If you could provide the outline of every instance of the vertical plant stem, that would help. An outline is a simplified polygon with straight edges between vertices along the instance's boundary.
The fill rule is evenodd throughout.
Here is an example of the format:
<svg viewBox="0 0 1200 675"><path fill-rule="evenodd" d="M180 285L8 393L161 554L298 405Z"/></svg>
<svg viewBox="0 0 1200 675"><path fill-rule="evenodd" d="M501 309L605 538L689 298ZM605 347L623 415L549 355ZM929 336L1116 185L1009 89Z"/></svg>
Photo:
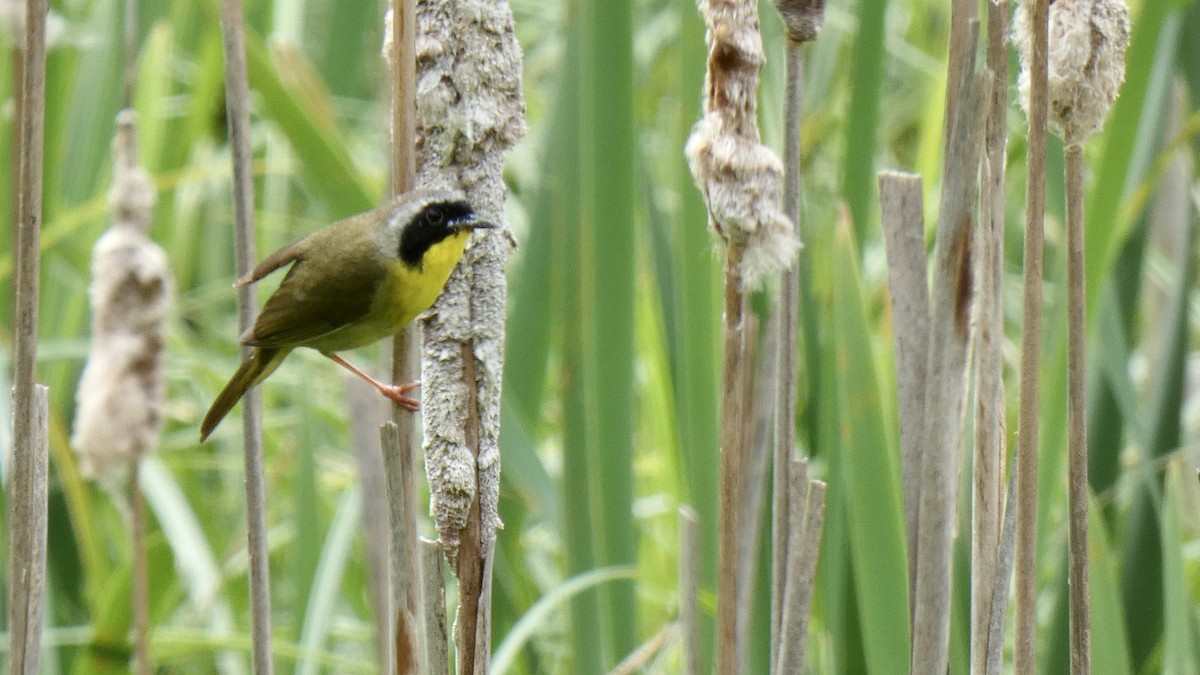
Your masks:
<svg viewBox="0 0 1200 675"><path fill-rule="evenodd" d="M235 253L238 276L246 275L255 261L253 177L251 171L249 91L246 63L242 0L221 0L221 24L225 55L225 78L227 113L231 148L235 226ZM243 429L249 563L249 588L252 622L252 647L254 670L259 675L268 675L273 672L270 623L270 597L263 460L261 399L257 387L252 387L243 397ZM253 325L256 313L256 300L252 285L240 287L238 295L240 328L243 332ZM246 359L252 347L242 348L242 356Z"/></svg>
<svg viewBox="0 0 1200 675"><path fill-rule="evenodd" d="M381 446L387 482L390 532L390 577L392 612L395 622L392 628L392 666L397 675L421 672L421 660L418 630L415 617L409 610L408 598L416 570L409 555L410 542L416 539L415 523L416 499L416 454L404 452L404 439L398 425L388 421L380 429Z"/></svg>
<svg viewBox="0 0 1200 675"><path fill-rule="evenodd" d="M1004 640L1003 636L1005 612L1008 604L1010 582L1015 555L1016 541L1016 475L1009 479L1006 495L1002 531L997 551L996 561L988 619L988 634L984 668L982 672L986 675L1000 675L1004 648Z"/></svg>
<svg viewBox="0 0 1200 675"><path fill-rule="evenodd" d="M390 550L389 507L386 466L384 462L379 429L386 418L387 401L361 379L347 373L343 379L347 394L346 409L351 425L352 441L361 484L362 514L362 528L370 605L374 614L376 633L376 650L381 673L394 673L390 583Z"/></svg>
<svg viewBox="0 0 1200 675"><path fill-rule="evenodd" d="M397 467L405 474L397 477L403 488L391 497L400 500L389 513L404 522L392 522L392 534L403 538L391 544L391 580L395 602L389 616L391 622L393 653L388 656L397 673L416 672L401 670L400 651L416 656L419 652L417 617L421 616L419 587L413 582L419 575L417 524L416 469L420 434L416 415L393 405L393 417L398 433L393 451L402 457ZM415 152L416 119L415 98L416 76L415 50L416 18L415 0L390 0L391 24L390 46L391 80L391 121L392 143L390 192L393 196L401 194L413 188L416 161ZM419 371L420 326L415 321L394 337L392 353L392 378L394 382L405 383L417 380ZM405 661L415 668L420 665L420 658L410 658Z"/></svg>
<svg viewBox="0 0 1200 675"><path fill-rule="evenodd" d="M136 83L137 67L137 40L138 4L137 0L126 0L124 4L124 22L123 26L124 48L124 57L121 102L122 107L126 109L132 108Z"/></svg>
<svg viewBox="0 0 1200 675"><path fill-rule="evenodd" d="M140 458L135 457L130 461L129 482L128 492L131 510L132 550L132 591L131 595L134 630L134 674L139 675L150 675L152 671L149 649L150 624L148 555L146 537L146 520L145 505L140 482Z"/></svg>
<svg viewBox="0 0 1200 675"><path fill-rule="evenodd" d="M1036 541L1039 434L1039 376L1042 335L1043 234L1045 203L1045 173L1047 130L1047 34L1048 0L1034 0L1029 4L1031 36L1029 127L1028 136L1023 285L1023 309L1017 466L1017 505L1015 672L1019 675L1032 675L1036 667L1035 639L1036 613Z"/></svg>
<svg viewBox="0 0 1200 675"><path fill-rule="evenodd" d="M1086 295L1084 261L1083 156L1081 144L1071 144L1065 148L1066 172L1068 274L1068 413L1069 561L1071 673L1085 675L1091 673L1088 557L1088 472L1086 410Z"/></svg>
<svg viewBox="0 0 1200 675"><path fill-rule="evenodd" d="M1002 348L1004 340L1002 279L1004 255L1006 127L1007 95L1007 10L1001 0L989 0L987 63L997 79L988 103L983 180L981 186L981 225L978 232L980 259L978 282L976 356L976 412L972 507L971 589L971 660L973 673L983 673L986 667L990 618L1002 513L1003 472L1006 438Z"/></svg>
<svg viewBox="0 0 1200 675"><path fill-rule="evenodd" d="M885 171L878 175L881 205L881 223L885 239L892 313L899 420L899 436L907 541L910 611L915 598L920 480L920 460L924 443L926 373L928 365L929 317L928 261L925 248L922 182L919 175Z"/></svg>
<svg viewBox="0 0 1200 675"><path fill-rule="evenodd" d="M745 485L742 475L746 460L743 429L747 416L745 392L750 391L749 382L752 364L749 355L750 339L745 311L746 296L742 288L741 263L743 246L732 242L727 251L725 278L724 340L719 510L718 538L717 657L717 672L735 674L743 672L738 658L742 636L737 634L738 580L739 561L737 556L738 528L742 520L738 511Z"/></svg>
<svg viewBox="0 0 1200 675"><path fill-rule="evenodd" d="M45 428L48 420L47 389L36 384L36 373L42 207L46 69L46 21L48 9L46 0L26 0L21 90L18 95L19 120L17 196L15 306L13 326L13 439L8 522L10 529L8 577L9 591L10 672L19 675L33 675L38 672L44 601L47 525L47 493L48 451Z"/></svg>
<svg viewBox="0 0 1200 675"><path fill-rule="evenodd" d="M449 641L446 620L446 602L443 569L444 571L443 553L441 547L437 542L421 540L421 569L424 605L424 630L426 657L424 672L433 675L441 675L450 673Z"/></svg>
<svg viewBox="0 0 1200 675"><path fill-rule="evenodd" d="M779 638L789 540L789 470L795 447L798 313L799 297L799 266L784 271L774 322L779 332L776 342L779 391L776 395L775 428L773 451L773 465L771 617L771 665L774 673L779 650ZM803 66L803 42L788 38L786 52L786 80L783 209L799 230L801 188L800 145Z"/></svg>
<svg viewBox="0 0 1200 675"><path fill-rule="evenodd" d="M984 103L990 96L991 74L974 75L974 51L968 51L962 70L961 96L951 126L949 157L955 160L945 168L933 271L926 398L926 441L922 456L913 634L912 673L943 673L948 668L952 575L952 541L957 515L959 469L963 451L962 437L974 287L973 229ZM978 37L978 23L971 23L971 43Z"/></svg>
<svg viewBox="0 0 1200 675"><path fill-rule="evenodd" d="M947 62L946 95L944 105L944 145L943 168L949 164L949 153L951 126L960 95L960 86L967 50L975 51L976 43L970 40L968 27L971 21L977 19L977 2L973 0L951 0L949 43Z"/></svg>
<svg viewBox="0 0 1200 675"><path fill-rule="evenodd" d="M700 522L696 511L689 506L682 506L679 510L680 534L679 563L679 593L680 597L679 626L684 666L683 671L684 675L700 675L701 670L698 597L700 584L701 557L699 544L700 534Z"/></svg>
<svg viewBox="0 0 1200 675"><path fill-rule="evenodd" d="M785 603L781 619L780 651L775 672L781 674L800 673L804 671L808 628L824 521L826 484L820 480L809 479L801 460L794 460L792 469L793 483L790 488L792 505L791 535L789 539L788 564L789 571L786 583Z"/></svg>
<svg viewBox="0 0 1200 675"><path fill-rule="evenodd" d="M14 455L10 480L11 498L9 502L10 547L9 579L10 649L9 672L15 675L36 675L39 671L46 576L48 469L48 425L49 417L48 388L34 384L28 405L30 415L27 420L14 420L20 425L29 427L28 445L13 447L27 456Z"/></svg>

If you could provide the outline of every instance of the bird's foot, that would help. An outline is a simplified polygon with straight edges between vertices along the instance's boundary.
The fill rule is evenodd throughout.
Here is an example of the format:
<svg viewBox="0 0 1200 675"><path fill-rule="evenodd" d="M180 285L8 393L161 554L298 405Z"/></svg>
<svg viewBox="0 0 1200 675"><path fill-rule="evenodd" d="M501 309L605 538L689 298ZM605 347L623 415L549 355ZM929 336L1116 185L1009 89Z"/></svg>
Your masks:
<svg viewBox="0 0 1200 675"><path fill-rule="evenodd" d="M420 387L420 381L399 385L384 385L380 387L380 391L386 397L401 407L411 412L416 412L420 410L420 405L419 400L406 395L408 392Z"/></svg>

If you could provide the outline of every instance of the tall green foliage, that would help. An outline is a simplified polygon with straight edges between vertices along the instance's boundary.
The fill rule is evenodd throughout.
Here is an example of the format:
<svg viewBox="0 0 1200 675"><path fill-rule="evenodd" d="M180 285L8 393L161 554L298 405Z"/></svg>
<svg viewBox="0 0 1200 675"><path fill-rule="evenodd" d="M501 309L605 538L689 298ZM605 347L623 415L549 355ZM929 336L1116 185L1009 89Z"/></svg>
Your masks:
<svg viewBox="0 0 1200 675"><path fill-rule="evenodd" d="M512 0L523 46L530 135L509 161L511 219L520 246L510 271L511 303L504 379L502 530L496 559L495 636L514 672L604 672L677 617L675 507L690 502L702 518L702 660L711 660L714 599L721 264L681 150L698 111L707 50L692 0ZM891 330L873 171L924 168L938 156L948 13L945 3L926 0L830 2L825 30L806 51L803 151L804 187L798 447L830 489L809 652L812 672L899 672L908 666L908 594L897 452ZM1091 377L1093 663L1104 672L1194 671L1200 565L1190 410L1195 395L1185 376L1187 355L1196 349L1195 206L1177 260L1157 246L1150 206L1168 152L1197 160L1195 102L1200 100L1199 4L1179 0L1135 3L1127 83L1104 131L1088 144L1088 267ZM195 444L197 420L236 363L227 145L221 96L220 40L213 0L142 0L136 106L142 126L141 154L159 191L153 234L168 251L179 284L168 344L169 407L162 449L144 470L151 520L153 656L177 672L245 672L249 641L239 433L230 423L202 448ZM50 51L40 379L51 386L52 489L47 673L119 671L127 658L129 559L121 511L82 478L67 443L88 326L86 293L90 248L103 229L120 67L120 3L86 0L56 5L64 29ZM374 6L316 0L264 0L249 4L255 167L264 251L377 201L386 171L380 12ZM357 536L357 488L341 383L325 360L298 352L265 386L271 565L280 666L373 673L375 656L364 553ZM1040 557L1042 672L1061 672L1066 646L1063 541L1064 378L1061 208L1052 202L1047 229L1048 350L1044 366ZM1023 115L1010 117L1005 333L1015 341L1024 164ZM760 97L763 138L778 144L783 54L778 19L765 3L761 13L768 55ZM963 663L967 614L959 602L952 617L953 663ZM647 669L678 672L678 645L670 641ZM12 50L0 50L0 98L11 98ZM0 281L11 288L12 256L8 240L0 241ZM1014 362L1009 358L1009 419L1016 420ZM1163 137L1170 115L1182 117L1180 136ZM0 125L0 149L12 148L11 125ZM937 175L926 175L927 194L937 194ZM11 213L13 196L4 190L0 207Z"/></svg>

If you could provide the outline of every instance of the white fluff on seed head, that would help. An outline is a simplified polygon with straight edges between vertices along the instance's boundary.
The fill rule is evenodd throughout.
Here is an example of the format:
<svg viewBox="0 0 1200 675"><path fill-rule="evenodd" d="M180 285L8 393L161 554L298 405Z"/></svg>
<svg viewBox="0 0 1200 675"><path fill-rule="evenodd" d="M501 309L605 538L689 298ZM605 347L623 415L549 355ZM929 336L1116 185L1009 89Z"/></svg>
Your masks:
<svg viewBox="0 0 1200 675"><path fill-rule="evenodd" d="M1052 128L1060 134L1068 145L1081 143L1100 128L1124 80L1126 51L1129 41L1128 10L1123 0L1057 0L1050 5L1048 19L1048 79L1049 121ZM1030 18L1025 3L1021 3L1015 15L1013 36L1021 61L1018 90L1022 107L1028 112L1030 80L1028 72L1031 56Z"/></svg>

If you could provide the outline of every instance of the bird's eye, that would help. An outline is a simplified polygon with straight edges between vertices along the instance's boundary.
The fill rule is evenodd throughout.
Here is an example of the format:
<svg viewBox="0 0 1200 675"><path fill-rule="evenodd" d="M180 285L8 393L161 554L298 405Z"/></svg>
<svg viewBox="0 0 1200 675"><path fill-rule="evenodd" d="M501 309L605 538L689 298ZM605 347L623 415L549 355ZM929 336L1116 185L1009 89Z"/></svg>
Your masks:
<svg viewBox="0 0 1200 675"><path fill-rule="evenodd" d="M445 215L442 209L433 206L427 213L427 222L433 225L442 225L445 220Z"/></svg>

